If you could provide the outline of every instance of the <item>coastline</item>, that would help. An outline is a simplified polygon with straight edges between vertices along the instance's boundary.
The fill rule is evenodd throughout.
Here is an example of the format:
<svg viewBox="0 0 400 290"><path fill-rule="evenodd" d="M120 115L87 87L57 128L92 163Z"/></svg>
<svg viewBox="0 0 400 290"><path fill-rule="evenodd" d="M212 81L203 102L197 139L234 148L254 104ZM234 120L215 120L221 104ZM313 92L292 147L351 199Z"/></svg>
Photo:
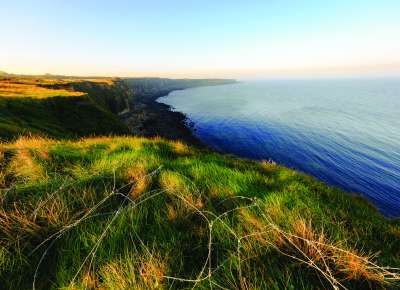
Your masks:
<svg viewBox="0 0 400 290"><path fill-rule="evenodd" d="M181 140L188 144L192 144L220 153L228 155L234 155L236 158L254 160L263 160L259 159L214 149L211 145L205 144L196 136L197 132L193 130L191 122L188 116L180 111L170 110L174 107L163 103L159 103L157 100L162 97L168 96L172 92L184 89L172 89L163 91L155 94L138 97L134 103L135 111L130 115L131 119L130 129L136 123L134 134L142 135L148 137L159 136L168 139L177 140ZM388 219L398 219L396 212L393 214L391 208L384 203L375 201L368 193L359 189L353 189L333 180L326 180L321 178L305 165L302 167L297 167L288 163L278 162L281 165L314 177L317 180L332 187L340 189L347 192L350 196L357 196L368 201L368 203ZM140 115L144 116L139 123L138 118L133 115ZM180 97L185 98L185 92Z"/></svg>
<svg viewBox="0 0 400 290"><path fill-rule="evenodd" d="M202 142L194 135L190 128L190 125L187 124L188 120L187 116L183 112L171 111L172 107L166 104L157 102L157 99L166 96L173 91L180 90L178 89L173 89L169 90L165 90L152 94L136 96L130 104L130 110L120 115L121 120L127 125L132 134L147 137L160 137L173 140L181 140L191 145L203 148L208 148L208 146Z"/></svg>
<svg viewBox="0 0 400 290"><path fill-rule="evenodd" d="M167 104L174 94L169 93L186 88L155 88L154 81L146 86L128 87L123 82L114 83L74 82L47 86L55 95L60 89L70 87L72 91L84 90L89 95L87 100L65 96L66 106L63 98L41 95L46 101L27 98L22 94L14 101L25 106L9 107L4 96L4 115L11 121L17 116L30 125L26 130L57 124L67 132L60 136L25 134L0 145L0 190L5 192L2 202L4 238L3 265L13 265L0 271L0 281L7 281L4 287L23 289L30 287L32 278L39 288L68 287L75 278L77 287L88 287L87 276L93 277L92 288L114 288L120 285L133 288L170 288L178 285L163 279L153 285L135 282L169 272L176 277L192 277L202 270L212 251L213 267L222 270L214 272L215 281L231 286L240 284L226 279L233 271L222 267L227 260L237 257L242 261L233 273L246 269L246 277L268 277L268 283L261 288L284 287L294 274L298 278L292 288L330 287L318 274L309 271L309 265L300 263L297 257L304 258L304 240L322 244L336 279L343 279L349 288L365 288L369 285L388 286L388 281L368 279L376 274L377 265L384 265L382 275L400 264L398 253L400 248L400 220L393 220L383 215L366 199L331 186L297 170L269 161L258 161L215 150L196 139L201 132L192 128L191 115L175 111L175 106L159 103L161 96L168 96ZM85 264L83 253L90 253L96 247L98 263L78 277L75 269ZM81 137L70 137L66 134L76 128L91 131L106 124L112 130L97 134L86 134ZM353 262L362 261L361 268L365 276L345 276ZM60 235L54 239L54 233L84 221L72 230L71 235ZM251 235L258 238L248 238L238 254L238 241ZM70 244L78 245L79 251L70 251ZM35 86L44 86L46 81L35 81ZM188 97L192 91L182 92L182 99ZM323 261L316 258L317 266L324 267ZM143 247L132 247L132 243L141 242ZM125 129L119 133L113 123ZM286 251L296 259L287 259ZM266 259L273 262L263 268ZM149 265L158 273L148 272ZM75 116L80 118L70 119L63 116ZM90 243L86 243L88 236L93 237ZM379 253L372 257L365 253ZM115 280L117 271L122 276ZM211 224L218 226L212 231Z"/></svg>

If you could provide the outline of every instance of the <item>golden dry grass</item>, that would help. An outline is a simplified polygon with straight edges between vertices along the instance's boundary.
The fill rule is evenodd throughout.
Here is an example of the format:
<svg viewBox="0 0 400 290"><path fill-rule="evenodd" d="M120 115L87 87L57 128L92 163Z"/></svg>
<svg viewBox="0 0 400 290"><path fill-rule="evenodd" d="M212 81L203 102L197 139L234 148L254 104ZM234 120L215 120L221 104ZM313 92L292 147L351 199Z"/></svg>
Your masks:
<svg viewBox="0 0 400 290"><path fill-rule="evenodd" d="M137 290L146 289L164 289L163 284L167 270L167 259L163 259L158 253L150 252L143 257L136 259L132 256L132 261L128 264L115 261L106 264L100 271L101 280L109 287L113 287L111 289L139 289ZM108 289L110 288L103 288L102 283L97 279L92 276L89 272L84 275L84 285L90 289Z"/></svg>
<svg viewBox="0 0 400 290"><path fill-rule="evenodd" d="M190 192L187 187L182 177L174 172L170 171L163 171L159 179L161 187L168 191L178 192L182 193L186 193L190 194Z"/></svg>
<svg viewBox="0 0 400 290"><path fill-rule="evenodd" d="M141 163L128 167L125 173L126 177L128 180L128 182L132 184L132 187L130 191L130 195L135 199L139 197L148 187L150 183L150 178L147 174L146 167Z"/></svg>
<svg viewBox="0 0 400 290"><path fill-rule="evenodd" d="M371 283L385 284L388 276L398 277L397 275L387 272L384 268L376 266L373 261L375 255L364 255L353 249L348 249L343 245L345 241L339 243L332 243L322 229L318 234L313 228L311 222L306 222L304 219L300 218L293 223L293 232L289 234L279 231L278 232L284 242L281 246L282 250L290 249L291 255L297 256L312 268L319 269L327 279L331 279L333 284L340 282L334 277L343 276L345 280L350 280L367 281Z"/></svg>
<svg viewBox="0 0 400 290"><path fill-rule="evenodd" d="M49 152L48 150L49 146L53 145L57 143L57 141L39 136L23 136L19 138L13 144L13 145L15 149L23 151L29 149L29 151L34 153L37 157L47 160L49 159Z"/></svg>
<svg viewBox="0 0 400 290"><path fill-rule="evenodd" d="M160 255L152 253L150 257L141 261L139 272L143 282L147 287L147 289L159 289L164 279L166 273L167 265L166 260L162 259Z"/></svg>
<svg viewBox="0 0 400 290"><path fill-rule="evenodd" d="M24 211L15 205L12 210L8 210L0 209L0 231L3 236L2 246L6 246L10 247L12 244L22 246L29 240L25 238L32 235L36 235L40 231L41 227L35 220Z"/></svg>
<svg viewBox="0 0 400 290"><path fill-rule="evenodd" d="M279 251L287 256L296 260L319 272L334 285L338 285L342 286L341 281L336 278L342 276L341 280L361 281L365 281L382 285L387 283L388 278L398 279L398 275L390 273L383 268L374 264L374 258L378 255L365 255L352 248L348 248L344 245L346 241L341 241L341 243L332 243L322 228L318 233L313 227L310 221L306 222L303 218L298 218L292 222L293 229L288 232L284 231L271 220L265 220L261 219L246 209L239 211L246 235L242 245L244 251L243 255L250 257L255 256L260 249L271 245Z"/></svg>
<svg viewBox="0 0 400 290"><path fill-rule="evenodd" d="M187 155L191 153L189 146L180 141L173 141L172 144L174 152L180 155Z"/></svg>
<svg viewBox="0 0 400 290"><path fill-rule="evenodd" d="M37 99L41 99L53 97L73 97L85 95L87 93L72 90L51 88L50 85L67 85L71 83L83 82L87 82L110 85L114 84L115 78L93 78L71 79L67 78L63 79L30 78L29 78L8 78L0 80L0 97L7 97L14 98L29 97Z"/></svg>
<svg viewBox="0 0 400 290"><path fill-rule="evenodd" d="M102 268L99 272L102 277L107 284L113 286L113 289L120 290L129 289L130 285L129 281L134 279L134 272L130 273L131 275L127 276L120 262L111 262L102 267ZM93 282L90 284L97 284L97 282ZM131 284L135 284L137 283L133 283Z"/></svg>
<svg viewBox="0 0 400 290"><path fill-rule="evenodd" d="M172 204L168 204L166 205L167 207L167 217L169 221L173 221L177 219L178 218L178 214L176 209L174 205Z"/></svg>
<svg viewBox="0 0 400 290"><path fill-rule="evenodd" d="M19 149L12 158L9 165L8 169L16 178L21 179L25 181L37 181L45 178L45 172L43 168L33 157L31 153L28 149Z"/></svg>
<svg viewBox="0 0 400 290"><path fill-rule="evenodd" d="M23 82L11 80L4 80L0 82L0 97L8 97L12 98L29 97L39 99L41 99L60 96L65 97L72 97L85 95L85 93L76 91L72 91L63 89L56 89L43 87L31 82Z"/></svg>
<svg viewBox="0 0 400 290"><path fill-rule="evenodd" d="M48 150L49 146L55 144L56 141L36 136L32 136L30 137L21 137L18 139L11 145L13 149L13 153L9 163L3 171L3 174L11 174L15 177L27 181L36 181L46 179L46 173L42 165L40 164L39 160L49 160L49 154ZM7 150L7 145L3 147Z"/></svg>

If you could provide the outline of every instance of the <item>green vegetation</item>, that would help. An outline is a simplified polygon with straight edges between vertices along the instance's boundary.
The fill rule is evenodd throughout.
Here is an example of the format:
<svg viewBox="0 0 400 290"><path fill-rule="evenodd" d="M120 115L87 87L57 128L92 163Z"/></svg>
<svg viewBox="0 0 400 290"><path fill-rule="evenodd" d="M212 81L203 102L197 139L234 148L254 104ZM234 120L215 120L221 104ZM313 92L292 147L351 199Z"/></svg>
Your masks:
<svg viewBox="0 0 400 290"><path fill-rule="evenodd" d="M122 135L130 133L128 127L118 118L119 114L128 112L134 99L150 97L157 97L175 89L181 89L198 86L224 84L232 81L215 79L205 80L177 80L153 78L136 78L122 79L100 78L82 78L50 75L42 76L21 76L4 74L0 79L0 139L9 140L21 135L38 134L58 138L74 138L82 136L103 135Z"/></svg>
<svg viewBox="0 0 400 290"><path fill-rule="evenodd" d="M13 289L40 289L56 288L79 289L168 289L172 288L227 289L319 289L334 286L360 289L398 286L399 277L393 269L376 266L400 267L400 222L386 219L362 199L327 186L307 176L269 162L257 162L242 160L162 139L122 138L91 138L73 142L33 138L21 138L13 143L3 144L0 150L1 209L0 214L0 279L4 288Z"/></svg>
<svg viewBox="0 0 400 290"><path fill-rule="evenodd" d="M250 289L393 288L399 287L400 247L400 221L386 219L363 199L324 185L310 177L269 162L246 161L186 145L178 141L132 137L95 137L76 139L80 136L123 134L129 132L117 115L129 111L133 99L140 98L146 103L171 90L203 85L221 84L231 81L217 80L116 79L82 79L58 76L50 78L4 76L0 83L0 137L9 141L0 145L0 289L11 289L183 289Z"/></svg>
<svg viewBox="0 0 400 290"><path fill-rule="evenodd" d="M70 138L80 136L118 134L125 134L129 131L113 112L121 102L117 103L118 98L126 98L113 88L114 84L109 80L98 81L76 80L66 80L6 78L0 81L0 139L11 139L19 135L34 134L40 134L52 137L63 138ZM109 101L112 92L115 101L112 105ZM90 90L91 94L87 94L86 90ZM103 92L107 90L108 94Z"/></svg>

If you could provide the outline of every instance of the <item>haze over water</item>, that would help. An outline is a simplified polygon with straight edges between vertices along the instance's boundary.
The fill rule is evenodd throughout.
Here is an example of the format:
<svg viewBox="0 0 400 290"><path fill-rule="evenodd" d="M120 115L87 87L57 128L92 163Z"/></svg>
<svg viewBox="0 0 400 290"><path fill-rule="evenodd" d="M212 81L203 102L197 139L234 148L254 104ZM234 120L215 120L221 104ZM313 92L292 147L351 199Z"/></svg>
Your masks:
<svg viewBox="0 0 400 290"><path fill-rule="evenodd" d="M221 151L255 159L271 159L277 162L310 174L325 182L353 192L357 192L368 198L381 212L390 217L400 217L400 79L339 79L337 80L304 80L243 82L235 84L211 87L203 87L174 92L158 100L172 106L175 110L185 113L195 125L195 135L211 147Z"/></svg>

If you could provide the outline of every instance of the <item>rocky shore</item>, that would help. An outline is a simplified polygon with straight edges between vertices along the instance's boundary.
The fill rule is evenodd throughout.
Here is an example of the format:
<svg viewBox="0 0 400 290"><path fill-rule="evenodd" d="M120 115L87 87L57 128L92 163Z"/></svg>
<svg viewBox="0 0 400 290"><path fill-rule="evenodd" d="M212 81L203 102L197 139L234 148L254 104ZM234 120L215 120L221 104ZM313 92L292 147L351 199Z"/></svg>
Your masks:
<svg viewBox="0 0 400 290"><path fill-rule="evenodd" d="M126 85L132 96L129 100L127 105L127 109L118 114L120 118L129 129L131 134L148 137L153 137L157 136L172 140L181 140L191 145L206 147L199 139L195 137L190 128L187 117L183 113L171 111L171 106L157 102L158 98L168 95L171 91L181 90L196 87L221 85L235 83L238 81L231 79L178 79L156 78L129 78L120 80Z"/></svg>
<svg viewBox="0 0 400 290"><path fill-rule="evenodd" d="M168 90L166 91L158 92L154 94L138 96L131 102L129 111L123 113L120 116L122 120L128 127L133 134L148 137L152 137L159 136L167 139L176 140L181 140L189 144L203 147L205 146L199 139L195 137L188 125L188 120L185 114L172 111L170 106L156 101L160 97L168 95L172 90Z"/></svg>

